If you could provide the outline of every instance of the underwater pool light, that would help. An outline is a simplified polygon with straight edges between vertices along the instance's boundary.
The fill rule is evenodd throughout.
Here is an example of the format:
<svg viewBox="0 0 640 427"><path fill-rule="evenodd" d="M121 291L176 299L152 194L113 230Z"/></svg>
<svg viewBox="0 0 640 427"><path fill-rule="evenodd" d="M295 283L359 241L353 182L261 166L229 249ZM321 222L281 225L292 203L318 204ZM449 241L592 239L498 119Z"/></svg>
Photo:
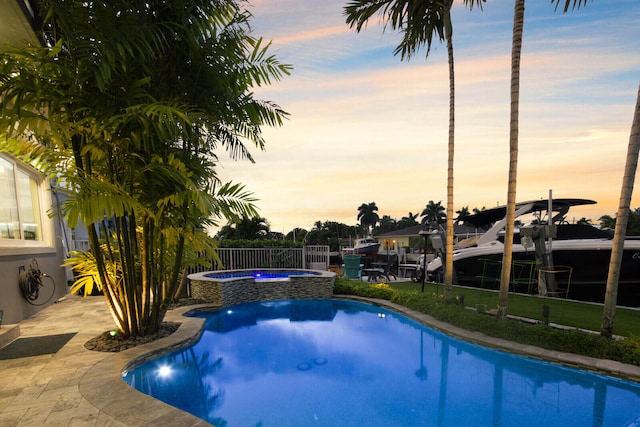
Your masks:
<svg viewBox="0 0 640 427"><path fill-rule="evenodd" d="M157 372L159 377L164 378L168 378L172 376L173 372L172 368L168 365L161 365L158 370Z"/></svg>

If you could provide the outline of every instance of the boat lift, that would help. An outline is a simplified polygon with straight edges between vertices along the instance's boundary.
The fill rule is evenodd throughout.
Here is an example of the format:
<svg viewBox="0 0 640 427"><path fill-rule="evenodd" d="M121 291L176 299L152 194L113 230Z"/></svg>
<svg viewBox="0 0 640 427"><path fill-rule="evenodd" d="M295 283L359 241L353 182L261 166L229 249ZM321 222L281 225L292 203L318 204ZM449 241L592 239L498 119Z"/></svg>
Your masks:
<svg viewBox="0 0 640 427"><path fill-rule="evenodd" d="M536 268L543 274L539 274L539 281L538 286L540 295L554 294L557 293L557 284L552 270L554 266L551 240L556 237L557 230L555 225L551 224L546 224L542 225L536 225L520 228L520 233L523 237L521 243L526 248L535 247Z"/></svg>

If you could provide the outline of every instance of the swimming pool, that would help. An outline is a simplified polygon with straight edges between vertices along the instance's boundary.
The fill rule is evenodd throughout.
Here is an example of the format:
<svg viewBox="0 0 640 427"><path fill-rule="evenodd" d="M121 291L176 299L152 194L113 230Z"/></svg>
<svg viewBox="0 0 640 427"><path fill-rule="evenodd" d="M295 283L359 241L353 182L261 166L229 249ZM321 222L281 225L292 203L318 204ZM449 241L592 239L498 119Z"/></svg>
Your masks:
<svg viewBox="0 0 640 427"><path fill-rule="evenodd" d="M197 345L152 360L127 372L123 378L130 386L217 425L238 426L432 426L474 425L563 426L567 425L610 426L630 426L640 423L640 385L507 354L451 338L389 310L360 302L328 299L322 300L273 301L238 305L214 312L197 314L206 318L205 331Z"/></svg>
<svg viewBox="0 0 640 427"><path fill-rule="evenodd" d="M204 273L204 277L216 279L255 278L253 279L260 280L287 279L293 276L300 277L316 277L321 275L320 272L309 270L290 270L268 269L251 269L247 270L233 270L217 271Z"/></svg>
<svg viewBox="0 0 640 427"><path fill-rule="evenodd" d="M241 269L237 270L208 271L189 275L191 297L212 304L218 307L225 307L247 302L290 299L309 299L332 298L336 273L328 271L301 269Z"/></svg>

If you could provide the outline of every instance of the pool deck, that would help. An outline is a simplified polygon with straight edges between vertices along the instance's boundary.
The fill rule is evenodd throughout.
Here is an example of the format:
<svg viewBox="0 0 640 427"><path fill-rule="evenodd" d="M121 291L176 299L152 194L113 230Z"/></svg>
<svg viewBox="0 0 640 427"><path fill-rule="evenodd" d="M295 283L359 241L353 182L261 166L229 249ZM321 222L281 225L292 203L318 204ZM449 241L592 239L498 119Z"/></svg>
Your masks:
<svg viewBox="0 0 640 427"><path fill-rule="evenodd" d="M84 349L84 343L114 326L102 296L84 298L70 294L64 299L19 324L20 338L69 333L77 334L55 354L0 361L0 426L35 426L44 425L67 426L151 426L161 425L182 426L208 426L206 422L143 394L126 385L121 377L122 370L133 361L157 354L167 348L175 348L197 339L203 327L204 319L186 318L181 315L195 306L183 307L168 312L166 320L181 322L180 328L169 337L117 353L104 353ZM491 347L562 364L640 382L640 367L522 345L459 329L428 316L385 301L350 297L393 309L450 335ZM3 325L0 334L16 329L10 325Z"/></svg>

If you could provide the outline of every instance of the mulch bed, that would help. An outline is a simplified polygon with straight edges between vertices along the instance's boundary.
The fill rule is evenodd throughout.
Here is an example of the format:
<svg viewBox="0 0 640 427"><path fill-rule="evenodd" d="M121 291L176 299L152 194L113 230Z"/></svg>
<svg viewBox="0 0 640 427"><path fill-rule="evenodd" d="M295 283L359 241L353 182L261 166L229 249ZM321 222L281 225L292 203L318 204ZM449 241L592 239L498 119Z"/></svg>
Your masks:
<svg viewBox="0 0 640 427"><path fill-rule="evenodd" d="M91 350L105 352L119 352L134 347L138 345L145 344L170 335L177 330L180 324L175 322L164 322L156 333L140 337L135 337L125 338L118 335L112 336L111 331L107 331L96 337L88 341L84 345L86 349ZM202 303L202 301L190 298L184 298L171 305L170 309L188 305L192 305Z"/></svg>
<svg viewBox="0 0 640 427"><path fill-rule="evenodd" d="M164 322L156 333L140 337L134 337L124 338L119 335L112 336L111 331L107 331L98 336L87 341L84 346L86 349L104 352L119 352L134 347L138 345L145 344L170 335L177 330L180 324L173 322Z"/></svg>

